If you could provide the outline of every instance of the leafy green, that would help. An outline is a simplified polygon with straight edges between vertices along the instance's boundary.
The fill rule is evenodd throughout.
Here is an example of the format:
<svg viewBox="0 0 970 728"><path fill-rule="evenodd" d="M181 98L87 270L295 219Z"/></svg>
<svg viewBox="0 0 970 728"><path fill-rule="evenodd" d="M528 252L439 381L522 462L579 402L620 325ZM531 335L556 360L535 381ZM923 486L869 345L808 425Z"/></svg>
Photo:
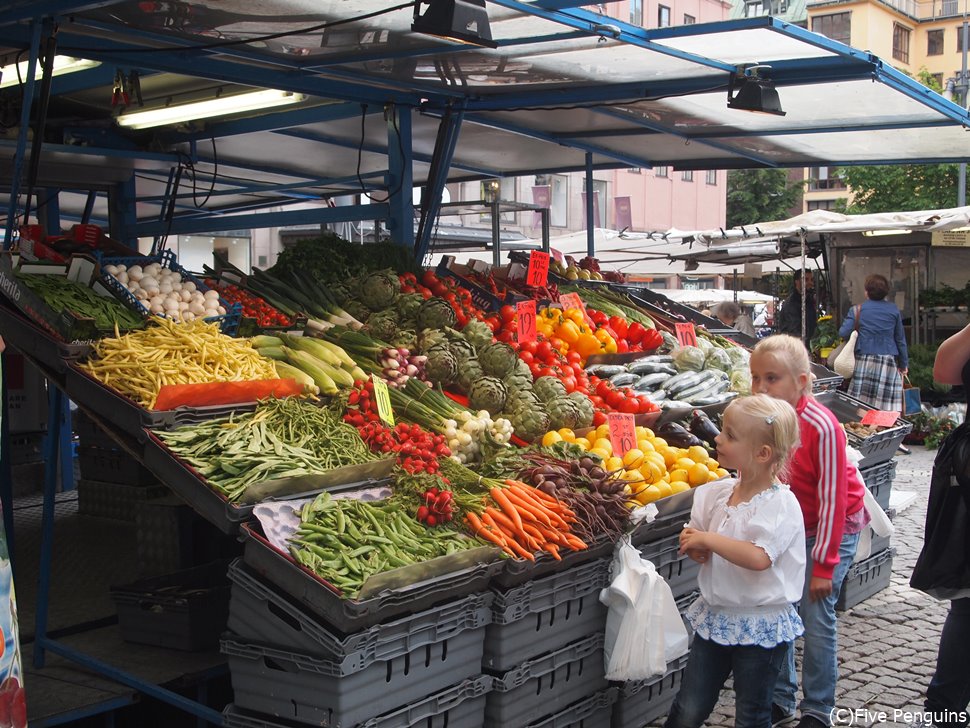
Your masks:
<svg viewBox="0 0 970 728"><path fill-rule="evenodd" d="M302 240L282 251L275 265L268 271L276 275L295 272L307 274L316 280L337 283L369 272L391 267L398 273L410 272L419 273L421 269L414 260L413 249L392 243L372 243L360 244L347 241L328 231L316 237Z"/></svg>

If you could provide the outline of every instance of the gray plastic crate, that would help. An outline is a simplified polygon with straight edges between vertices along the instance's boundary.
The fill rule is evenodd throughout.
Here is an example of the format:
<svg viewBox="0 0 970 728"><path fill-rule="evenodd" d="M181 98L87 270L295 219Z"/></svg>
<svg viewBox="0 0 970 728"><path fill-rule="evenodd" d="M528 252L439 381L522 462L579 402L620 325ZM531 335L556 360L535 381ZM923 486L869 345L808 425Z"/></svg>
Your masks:
<svg viewBox="0 0 970 728"><path fill-rule="evenodd" d="M837 610L842 611L850 609L890 585L892 566L892 562L894 554L892 549L887 549L873 555L866 559L851 566L842 587L840 595L836 605Z"/></svg>
<svg viewBox="0 0 970 728"><path fill-rule="evenodd" d="M487 676L477 676L389 713L356 724L353 728L478 728L482 725L486 696L492 686L492 678ZM303 724L245 710L235 705L229 705L223 714L226 728L297 728Z"/></svg>
<svg viewBox="0 0 970 728"><path fill-rule="evenodd" d="M165 497L170 491L162 484L146 485L136 485L80 479L77 484L78 502L78 512L83 515L127 521L134 521L136 517L136 504L151 500Z"/></svg>
<svg viewBox="0 0 970 728"><path fill-rule="evenodd" d="M488 625L492 617L490 609L493 597L489 592L470 595L415 614L397 618L348 635L336 632L325 622L304 610L299 604L261 578L238 558L229 566L228 575L232 584L228 629L242 638L277 648L291 649L332 661L346 674L356 672L379 660L387 660L444 641L467 629L477 629Z"/></svg>
<svg viewBox="0 0 970 728"><path fill-rule="evenodd" d="M892 536L878 536L873 532L870 548L870 555L875 555L890 548L891 544ZM890 508L886 512L888 517L891 522L895 521L896 513L895 509Z"/></svg>
<svg viewBox="0 0 970 728"><path fill-rule="evenodd" d="M899 417L894 427L886 429L864 439L847 432L848 443L860 451L864 457L859 464L861 470L890 460L907 434L912 430L912 424ZM833 412L840 423L845 424L861 421L867 412L874 410L870 406L840 391L819 392L815 396L818 401Z"/></svg>
<svg viewBox="0 0 970 728"><path fill-rule="evenodd" d="M555 651L528 661L496 678L491 692L486 701L484 728L509 728L513 726L526 726L532 721L558 712L579 699L607 689L609 685L604 673L603 648L603 634L596 634Z"/></svg>
<svg viewBox="0 0 970 728"><path fill-rule="evenodd" d="M618 699L613 709L611 727L616 728L639 728L667 714L679 690L688 659L689 653L666 665L668 669L663 676L641 681L630 681L621 684Z"/></svg>
<svg viewBox="0 0 970 728"><path fill-rule="evenodd" d="M891 460L860 470L865 484L884 511L888 511L890 501L892 484L895 477L897 465L896 459Z"/></svg>
<svg viewBox="0 0 970 728"><path fill-rule="evenodd" d="M607 609L599 600L599 592L608 585L610 559L601 559L532 581L505 591L496 592L492 608L492 622L486 630L483 666L487 671L501 673L528 659L554 650L587 636L604 631Z"/></svg>
<svg viewBox="0 0 970 728"><path fill-rule="evenodd" d="M611 709L618 696L618 689L610 688L568 706L562 711L529 724L527 728L610 728L611 720Z"/></svg>
<svg viewBox="0 0 970 728"><path fill-rule="evenodd" d="M701 565L687 556L678 554L679 544L679 532L658 541L642 544L639 548L642 557L652 562L660 575L664 577L671 589L673 597L677 599L696 590L697 586L697 578Z"/></svg>
<svg viewBox="0 0 970 728"><path fill-rule="evenodd" d="M89 480L137 485L157 484L158 480L153 473L125 451L119 448L106 448L83 445L78 448L78 458L81 476Z"/></svg>
<svg viewBox="0 0 970 728"><path fill-rule="evenodd" d="M236 704L244 709L306 723L329 726L351 726L398 709L480 673L485 626L459 632L439 641L411 648L404 644L396 654L333 661L280 648L269 647L229 636L221 641L222 652L227 655Z"/></svg>

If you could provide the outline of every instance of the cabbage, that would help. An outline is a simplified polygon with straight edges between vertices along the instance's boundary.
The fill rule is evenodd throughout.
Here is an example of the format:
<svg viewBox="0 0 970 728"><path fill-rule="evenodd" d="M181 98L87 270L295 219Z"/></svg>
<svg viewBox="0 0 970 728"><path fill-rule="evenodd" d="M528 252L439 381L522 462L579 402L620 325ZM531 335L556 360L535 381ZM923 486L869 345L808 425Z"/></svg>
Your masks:
<svg viewBox="0 0 970 728"><path fill-rule="evenodd" d="M726 372L730 372L735 365L725 349L718 348L713 348L708 354L706 358L704 368L707 369L717 369Z"/></svg>
<svg viewBox="0 0 970 728"><path fill-rule="evenodd" d="M702 336L696 336L697 344L704 354L707 355L712 349L716 348L706 337Z"/></svg>
<svg viewBox="0 0 970 728"><path fill-rule="evenodd" d="M732 362L732 368L737 367L748 367L750 356L749 350L739 346L731 346L724 350L730 358Z"/></svg>
<svg viewBox="0 0 970 728"><path fill-rule="evenodd" d="M731 390L743 395L747 395L751 394L751 379L750 370L746 367L740 367L731 371L729 375L731 386Z"/></svg>
<svg viewBox="0 0 970 728"><path fill-rule="evenodd" d="M681 372L691 370L696 371L700 371L704 369L706 357L704 353L699 347L687 346L674 350L671 354L674 360L674 365L677 370Z"/></svg>

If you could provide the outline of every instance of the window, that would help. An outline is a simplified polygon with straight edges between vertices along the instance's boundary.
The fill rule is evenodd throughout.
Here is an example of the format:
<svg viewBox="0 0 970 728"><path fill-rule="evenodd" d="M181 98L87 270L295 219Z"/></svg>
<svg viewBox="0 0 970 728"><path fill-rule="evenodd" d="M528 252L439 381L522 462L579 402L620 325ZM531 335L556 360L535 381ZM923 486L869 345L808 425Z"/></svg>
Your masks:
<svg viewBox="0 0 970 728"><path fill-rule="evenodd" d="M630 0L630 23L634 25L641 26L643 25L643 4L642 0Z"/></svg>
<svg viewBox="0 0 970 728"><path fill-rule="evenodd" d="M745 17L755 17L772 15L777 16L782 15L788 11L788 0L746 0L744 8Z"/></svg>
<svg viewBox="0 0 970 728"><path fill-rule="evenodd" d="M963 53L963 30L961 26L956 29L956 49L958 53Z"/></svg>
<svg viewBox="0 0 970 728"><path fill-rule="evenodd" d="M851 31L851 13L847 12L833 14L820 16L812 18L812 31L820 34L837 41L850 45Z"/></svg>
<svg viewBox="0 0 970 728"><path fill-rule="evenodd" d="M834 210L837 200L833 199L826 199L824 200L807 200L807 211L818 210Z"/></svg>
<svg viewBox="0 0 970 728"><path fill-rule="evenodd" d="M937 73L935 74L931 74L931 78L933 79L936 88L942 89L944 88L943 73Z"/></svg>
<svg viewBox="0 0 970 728"><path fill-rule="evenodd" d="M669 7L662 5L658 5L658 22L657 27L667 27L671 25L671 10Z"/></svg>
<svg viewBox="0 0 970 728"><path fill-rule="evenodd" d="M551 189L550 225L556 227L567 227L568 221L567 211L568 205L568 179L563 175L549 175L549 182Z"/></svg>
<svg viewBox="0 0 970 728"><path fill-rule="evenodd" d="M683 19L683 24L687 25L696 24L696 17L688 14L684 14Z"/></svg>
<svg viewBox="0 0 970 728"><path fill-rule="evenodd" d="M944 29L939 29L937 30L931 30L927 31L927 55L941 55L944 51Z"/></svg>
<svg viewBox="0 0 970 728"><path fill-rule="evenodd" d="M641 174L642 172L641 168L637 167L638 168L629 168L628 171L630 173L637 174Z"/></svg>
<svg viewBox="0 0 970 728"><path fill-rule="evenodd" d="M593 180L593 186L594 198L593 202L594 208L594 226L599 227L603 227L606 222L604 211L604 205L606 204L608 188L608 182L604 180ZM585 198L583 201L583 227L586 228L585 217L586 213ZM585 193L586 187L584 179L583 188Z"/></svg>
<svg viewBox="0 0 970 728"><path fill-rule="evenodd" d="M689 182L693 181L693 170L683 170L682 173L682 181Z"/></svg>
<svg viewBox="0 0 970 728"><path fill-rule="evenodd" d="M654 168L655 176L658 177L667 178L669 174L669 167L665 166L656 166Z"/></svg>
<svg viewBox="0 0 970 728"><path fill-rule="evenodd" d="M708 170L706 173L706 184L711 185L717 185L717 170Z"/></svg>
<svg viewBox="0 0 970 728"><path fill-rule="evenodd" d="M820 190L837 190L846 189L845 183L835 172L834 168L828 167L814 167L809 170L810 175L809 190L815 191Z"/></svg>
<svg viewBox="0 0 970 728"><path fill-rule="evenodd" d="M893 58L904 63L909 63L909 57L910 29L898 24L894 24L893 33Z"/></svg>
<svg viewBox="0 0 970 728"><path fill-rule="evenodd" d="M948 16L957 15L959 12L959 5L958 0L942 0L941 7L941 15Z"/></svg>

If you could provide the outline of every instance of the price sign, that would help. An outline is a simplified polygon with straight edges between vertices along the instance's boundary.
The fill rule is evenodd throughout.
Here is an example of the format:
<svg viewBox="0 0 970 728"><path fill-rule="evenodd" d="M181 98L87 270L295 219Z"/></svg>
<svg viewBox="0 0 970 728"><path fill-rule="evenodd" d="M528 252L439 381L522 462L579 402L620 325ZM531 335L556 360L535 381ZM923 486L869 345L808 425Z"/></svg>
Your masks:
<svg viewBox="0 0 970 728"><path fill-rule="evenodd" d="M614 455L621 457L636 446L637 442L636 436L634 415L629 413L608 413L608 426Z"/></svg>
<svg viewBox="0 0 970 728"><path fill-rule="evenodd" d="M564 309L569 309L574 308L582 311L586 323L592 326L592 320L589 316L586 310L585 304L577 293L569 293L559 295L559 301Z"/></svg>
<svg viewBox="0 0 970 728"><path fill-rule="evenodd" d="M872 410L867 412L861 421L861 424L878 426L891 427L895 426L900 414L898 411L890 411Z"/></svg>
<svg viewBox="0 0 970 728"><path fill-rule="evenodd" d="M516 306L517 322L517 341L520 343L535 341L537 337L536 318L536 301L531 299L529 300L517 302Z"/></svg>
<svg viewBox="0 0 970 728"><path fill-rule="evenodd" d="M690 323L675 323L675 329L676 337L680 346L697 346L697 339L694 324Z"/></svg>
<svg viewBox="0 0 970 728"><path fill-rule="evenodd" d="M550 261L550 254L540 251L531 251L530 258L526 279L528 285L535 287L543 287L547 284Z"/></svg>
<svg viewBox="0 0 970 728"><path fill-rule="evenodd" d="M391 427L395 426L395 421L387 384L384 380L375 374L370 375L374 386L374 394L379 416L382 421Z"/></svg>

